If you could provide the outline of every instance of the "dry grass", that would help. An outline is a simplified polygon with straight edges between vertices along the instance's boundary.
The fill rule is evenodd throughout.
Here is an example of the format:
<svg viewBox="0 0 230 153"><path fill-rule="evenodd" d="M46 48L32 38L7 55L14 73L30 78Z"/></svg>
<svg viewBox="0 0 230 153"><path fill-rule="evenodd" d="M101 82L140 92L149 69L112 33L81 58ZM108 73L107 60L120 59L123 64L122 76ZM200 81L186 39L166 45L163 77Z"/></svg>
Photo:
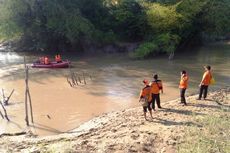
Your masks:
<svg viewBox="0 0 230 153"><path fill-rule="evenodd" d="M183 143L179 144L177 151L179 153L229 153L230 151L230 113L230 109L228 108L224 108L218 115L214 114L209 115L202 118L199 118L195 117L196 122L201 125L201 127L197 127L193 126L187 129L186 134L185 134Z"/></svg>

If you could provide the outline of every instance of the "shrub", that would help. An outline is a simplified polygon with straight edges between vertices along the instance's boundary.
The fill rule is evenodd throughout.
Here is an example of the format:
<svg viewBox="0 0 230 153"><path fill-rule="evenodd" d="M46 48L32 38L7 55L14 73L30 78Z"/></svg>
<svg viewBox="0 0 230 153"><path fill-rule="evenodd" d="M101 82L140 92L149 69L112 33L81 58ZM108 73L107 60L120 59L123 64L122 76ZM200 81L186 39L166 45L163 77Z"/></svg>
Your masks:
<svg viewBox="0 0 230 153"><path fill-rule="evenodd" d="M133 58L135 58L142 59L148 57L150 55L155 55L158 51L158 46L153 42L146 42L142 44L134 51L134 52L129 55Z"/></svg>

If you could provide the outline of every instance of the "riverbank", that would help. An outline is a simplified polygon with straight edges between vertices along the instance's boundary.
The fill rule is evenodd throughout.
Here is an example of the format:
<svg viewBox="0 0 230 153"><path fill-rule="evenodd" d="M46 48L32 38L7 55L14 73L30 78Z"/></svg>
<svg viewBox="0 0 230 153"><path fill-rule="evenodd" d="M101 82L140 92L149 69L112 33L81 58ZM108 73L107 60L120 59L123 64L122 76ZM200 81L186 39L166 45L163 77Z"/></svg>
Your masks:
<svg viewBox="0 0 230 153"><path fill-rule="evenodd" d="M197 95L188 97L188 106L183 106L178 103L178 99L176 100L165 102L163 108L154 112L152 120L148 115L149 122L144 120L143 115L142 108L140 107L105 114L89 121L83 124L78 128L68 133L62 134L55 136L37 137L30 134L18 136L1 136L0 143L0 151L3 152L160 152L173 153L177 151L181 152L185 152L195 145L202 145L197 148L205 149L209 152L216 149L220 152L230 152L229 143L230 133L229 129L230 111L230 103L229 99L230 88L227 89L223 89L209 94L208 100L204 100L196 101ZM218 131L212 132L213 129ZM202 134L206 134L204 138ZM206 144L201 141L207 142Z"/></svg>

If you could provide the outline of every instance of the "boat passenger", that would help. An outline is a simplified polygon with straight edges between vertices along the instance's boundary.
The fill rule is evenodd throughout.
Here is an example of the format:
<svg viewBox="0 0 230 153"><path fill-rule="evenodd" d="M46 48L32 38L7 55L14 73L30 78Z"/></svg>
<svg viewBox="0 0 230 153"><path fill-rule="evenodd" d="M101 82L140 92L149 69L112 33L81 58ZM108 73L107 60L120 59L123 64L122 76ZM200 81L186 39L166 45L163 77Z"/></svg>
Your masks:
<svg viewBox="0 0 230 153"><path fill-rule="evenodd" d="M47 64L45 65L50 64L49 59L46 55L44 59L44 64Z"/></svg>
<svg viewBox="0 0 230 153"><path fill-rule="evenodd" d="M55 55L55 60L57 63L61 63L62 62L60 54L56 54L58 55Z"/></svg>
<svg viewBox="0 0 230 153"><path fill-rule="evenodd" d="M41 57L39 58L40 64L44 64L45 62L45 57Z"/></svg>

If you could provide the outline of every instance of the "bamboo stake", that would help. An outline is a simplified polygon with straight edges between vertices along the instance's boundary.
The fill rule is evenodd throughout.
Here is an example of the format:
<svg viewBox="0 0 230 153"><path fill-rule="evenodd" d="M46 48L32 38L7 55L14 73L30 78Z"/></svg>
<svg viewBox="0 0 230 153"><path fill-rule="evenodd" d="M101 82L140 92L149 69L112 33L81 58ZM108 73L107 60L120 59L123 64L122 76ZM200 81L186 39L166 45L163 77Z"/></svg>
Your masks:
<svg viewBox="0 0 230 153"><path fill-rule="evenodd" d="M25 55L24 57L24 61L25 75L25 82L26 86L25 95L25 117L26 125L29 126L28 116L28 112L27 99L27 91L28 77L28 69L26 65Z"/></svg>
<svg viewBox="0 0 230 153"><path fill-rule="evenodd" d="M5 108L6 107L4 107L2 102L0 102L1 105L3 109L5 114L5 118L9 121L10 121L8 117L7 112Z"/></svg>
<svg viewBox="0 0 230 153"><path fill-rule="evenodd" d="M70 81L69 80L69 76L65 77L67 78L67 82L69 83L71 87L73 87Z"/></svg>
<svg viewBox="0 0 230 153"><path fill-rule="evenodd" d="M8 99L4 100L4 105L8 105L8 103L11 97L14 92L14 89L13 89L10 94L7 98Z"/></svg>
<svg viewBox="0 0 230 153"><path fill-rule="evenodd" d="M74 87L76 84L76 82L75 81L73 71L71 74L71 77L73 85Z"/></svg>
<svg viewBox="0 0 230 153"><path fill-rule="evenodd" d="M80 76L78 76L78 79L80 83L82 83L81 80Z"/></svg>
<svg viewBox="0 0 230 153"><path fill-rule="evenodd" d="M86 85L86 82L84 72L83 73L84 84Z"/></svg>
<svg viewBox="0 0 230 153"><path fill-rule="evenodd" d="M26 66L26 71L27 75L25 76L27 76L26 89L27 92L26 92L29 99L30 111L31 118L31 122L34 123L33 118L33 113L32 104L31 97L29 89L28 81L29 77L29 68L30 67Z"/></svg>
<svg viewBox="0 0 230 153"><path fill-rule="evenodd" d="M74 78L77 85L79 85L78 82L77 78L77 74L76 73L72 73L74 74Z"/></svg>
<svg viewBox="0 0 230 153"><path fill-rule="evenodd" d="M5 100L4 88L3 90L2 88L2 102L6 101Z"/></svg>
<svg viewBox="0 0 230 153"><path fill-rule="evenodd" d="M4 119L4 117L1 111L0 110L0 114L3 119Z"/></svg>
<svg viewBox="0 0 230 153"><path fill-rule="evenodd" d="M31 96L29 90L29 88L27 92L29 99L30 107L31 121L33 123L34 123L33 118L33 112L32 105Z"/></svg>

